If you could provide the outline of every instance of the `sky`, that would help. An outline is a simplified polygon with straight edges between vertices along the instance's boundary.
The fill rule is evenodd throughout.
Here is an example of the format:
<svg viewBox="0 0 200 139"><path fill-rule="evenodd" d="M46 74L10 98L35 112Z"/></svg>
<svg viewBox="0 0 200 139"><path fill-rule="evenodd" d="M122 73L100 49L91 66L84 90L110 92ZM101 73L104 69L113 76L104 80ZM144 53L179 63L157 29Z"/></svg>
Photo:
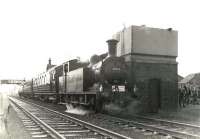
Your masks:
<svg viewBox="0 0 200 139"><path fill-rule="evenodd" d="M199 39L200 25L199 15L200 11L198 0L113 0L70 0L0 0L0 62L1 66L0 71L0 79L28 79L44 71L45 71L48 60L51 56L52 63L57 65L62 63L71 58L75 58L78 56L83 60L89 59L91 55L107 52L107 47L106 40L110 39L115 33L123 29L123 23L127 27L131 25L145 25L149 27L163 28L165 29L170 27L178 31L178 56L177 60L178 64L178 74L185 76L191 73L200 72L200 66L199 61L200 57L199 52L200 43Z"/></svg>

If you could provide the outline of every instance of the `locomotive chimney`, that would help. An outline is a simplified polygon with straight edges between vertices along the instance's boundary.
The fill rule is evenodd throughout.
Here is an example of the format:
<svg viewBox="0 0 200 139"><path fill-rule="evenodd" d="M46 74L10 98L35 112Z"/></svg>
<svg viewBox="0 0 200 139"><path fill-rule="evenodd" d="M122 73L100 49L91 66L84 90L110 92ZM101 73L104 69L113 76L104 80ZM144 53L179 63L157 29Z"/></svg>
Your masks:
<svg viewBox="0 0 200 139"><path fill-rule="evenodd" d="M108 44L108 55L109 57L116 56L116 48L118 41L114 39L111 39L106 41Z"/></svg>

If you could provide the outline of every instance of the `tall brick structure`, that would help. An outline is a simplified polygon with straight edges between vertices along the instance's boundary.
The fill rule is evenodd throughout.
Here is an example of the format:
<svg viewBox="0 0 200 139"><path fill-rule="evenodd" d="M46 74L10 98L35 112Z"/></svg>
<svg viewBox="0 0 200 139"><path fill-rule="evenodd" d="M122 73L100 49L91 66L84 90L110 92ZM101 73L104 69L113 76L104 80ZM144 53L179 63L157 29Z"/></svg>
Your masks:
<svg viewBox="0 0 200 139"><path fill-rule="evenodd" d="M112 36L119 41L117 48L117 56L123 56L127 62L129 75L128 79L130 90L135 93L139 102L138 106L140 112L156 112L160 109L164 110L175 109L177 108L178 100L178 91L177 64L176 59L178 51L178 35L177 31L170 29L172 28L166 29L151 28L144 26L131 26L119 32Z"/></svg>

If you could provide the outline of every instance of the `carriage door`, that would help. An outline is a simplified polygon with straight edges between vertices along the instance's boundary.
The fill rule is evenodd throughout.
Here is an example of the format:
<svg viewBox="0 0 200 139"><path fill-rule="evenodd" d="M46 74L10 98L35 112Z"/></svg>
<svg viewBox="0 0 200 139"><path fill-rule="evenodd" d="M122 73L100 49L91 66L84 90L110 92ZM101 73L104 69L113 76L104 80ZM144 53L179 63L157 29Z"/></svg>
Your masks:
<svg viewBox="0 0 200 139"><path fill-rule="evenodd" d="M55 82L56 92L58 95L59 91L59 85L60 87L59 82L59 76L57 74L55 77Z"/></svg>
<svg viewBox="0 0 200 139"><path fill-rule="evenodd" d="M149 82L149 101L150 111L153 112L158 112L158 109L161 108L161 102L160 87L160 79L150 79Z"/></svg>

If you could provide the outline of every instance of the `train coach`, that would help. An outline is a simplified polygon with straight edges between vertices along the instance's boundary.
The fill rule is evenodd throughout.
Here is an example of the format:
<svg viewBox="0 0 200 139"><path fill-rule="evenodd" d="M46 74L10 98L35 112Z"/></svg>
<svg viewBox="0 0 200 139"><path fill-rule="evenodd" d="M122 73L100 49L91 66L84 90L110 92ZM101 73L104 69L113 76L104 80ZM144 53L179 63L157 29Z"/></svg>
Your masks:
<svg viewBox="0 0 200 139"><path fill-rule="evenodd" d="M29 96L33 97L37 99L56 102L60 102L69 103L75 105L83 105L91 107L97 110L102 110L105 105L111 103L118 103L120 99L120 96L127 92L127 76L126 65L123 57L116 57L116 48L118 41L113 39L107 41L108 45L108 53L100 55L93 55L90 59L90 63L85 63L81 62L76 59L68 61L58 66L52 66L50 60L47 67L47 71L42 74L36 78L33 78L30 82L25 84L21 92L19 92L20 96Z"/></svg>

